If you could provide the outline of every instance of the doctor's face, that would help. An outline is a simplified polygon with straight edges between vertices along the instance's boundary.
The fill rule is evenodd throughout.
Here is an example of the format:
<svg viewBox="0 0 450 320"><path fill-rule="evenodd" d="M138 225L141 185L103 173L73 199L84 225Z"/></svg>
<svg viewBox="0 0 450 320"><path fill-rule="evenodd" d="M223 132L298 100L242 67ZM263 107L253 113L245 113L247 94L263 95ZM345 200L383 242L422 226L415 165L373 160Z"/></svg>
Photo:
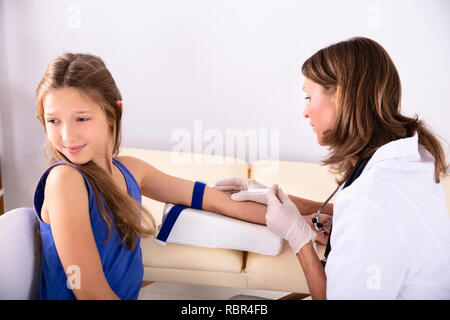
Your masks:
<svg viewBox="0 0 450 320"><path fill-rule="evenodd" d="M328 93L324 87L308 79L305 79L303 89L306 94L305 108L303 114L304 117L310 119L310 124L317 137L318 144L323 146L323 134L326 130L331 129L335 121L337 112L336 93Z"/></svg>

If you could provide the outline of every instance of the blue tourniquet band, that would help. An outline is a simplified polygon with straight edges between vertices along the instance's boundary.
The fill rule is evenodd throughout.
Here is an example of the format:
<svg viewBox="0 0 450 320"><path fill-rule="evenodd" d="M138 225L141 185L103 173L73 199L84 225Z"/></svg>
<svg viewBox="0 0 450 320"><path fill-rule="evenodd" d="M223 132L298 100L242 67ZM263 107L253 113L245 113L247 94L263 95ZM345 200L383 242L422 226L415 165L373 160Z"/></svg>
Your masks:
<svg viewBox="0 0 450 320"><path fill-rule="evenodd" d="M173 227L181 212L188 207L180 205L176 205L172 207L164 220L160 230L156 238L158 241L166 242ZM197 209L202 209L202 204L203 200L204 190L206 186L204 183L199 182L195 182L193 192L191 203L191 207Z"/></svg>
<svg viewBox="0 0 450 320"><path fill-rule="evenodd" d="M201 210L202 209L202 205L204 192L206 186L204 183L200 182L196 181L198 182L195 182L192 196L191 207L197 209Z"/></svg>
<svg viewBox="0 0 450 320"><path fill-rule="evenodd" d="M157 239L165 243L181 211L188 207L184 206L178 205L174 205L170 210L166 217L156 238Z"/></svg>

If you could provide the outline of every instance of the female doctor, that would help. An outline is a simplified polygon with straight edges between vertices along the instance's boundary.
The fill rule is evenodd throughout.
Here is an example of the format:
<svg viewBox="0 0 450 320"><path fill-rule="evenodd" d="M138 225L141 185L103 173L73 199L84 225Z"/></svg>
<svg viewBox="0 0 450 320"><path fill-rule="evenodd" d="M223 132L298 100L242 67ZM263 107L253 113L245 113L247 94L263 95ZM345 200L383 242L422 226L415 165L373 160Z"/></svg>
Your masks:
<svg viewBox="0 0 450 320"><path fill-rule="evenodd" d="M217 181L215 188L234 193L231 199L239 201L249 200L267 204L266 223L270 230L286 239L297 256L304 273L313 299L450 299L450 224L442 186L439 179L448 172L444 152L437 139L417 117L411 118L400 114L401 87L398 73L390 57L381 45L370 39L358 37L329 46L320 50L303 63L302 70L305 80L303 89L306 93L306 103L303 115L308 118L320 145L329 147L330 153L323 163L331 166L339 175L337 179L339 192L333 204L324 205L322 211L332 215L332 222L319 214L320 219L313 225L302 210L314 202L284 193L277 185L272 186L266 195L239 192L248 188L265 187L256 181L236 178ZM318 231L331 234L322 264L312 244Z"/></svg>

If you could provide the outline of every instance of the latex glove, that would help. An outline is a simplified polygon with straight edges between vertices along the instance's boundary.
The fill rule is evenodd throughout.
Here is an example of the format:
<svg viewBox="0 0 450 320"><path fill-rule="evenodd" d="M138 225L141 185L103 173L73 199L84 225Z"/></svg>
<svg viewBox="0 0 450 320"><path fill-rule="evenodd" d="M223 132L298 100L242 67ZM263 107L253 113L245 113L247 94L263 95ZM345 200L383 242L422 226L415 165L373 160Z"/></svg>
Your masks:
<svg viewBox="0 0 450 320"><path fill-rule="evenodd" d="M267 204L267 198L266 194L259 194L245 193L239 192L251 189L264 189L269 188L253 179L239 178L228 178L216 181L214 188L218 190L223 191L228 193L232 193L231 199L237 201L252 201L257 202L263 204Z"/></svg>
<svg viewBox="0 0 450 320"><path fill-rule="evenodd" d="M266 223L269 230L287 240L295 253L298 253L302 247L310 241L314 241L317 235L303 218L295 205L282 190L278 185L273 185L269 190L267 194L267 201Z"/></svg>

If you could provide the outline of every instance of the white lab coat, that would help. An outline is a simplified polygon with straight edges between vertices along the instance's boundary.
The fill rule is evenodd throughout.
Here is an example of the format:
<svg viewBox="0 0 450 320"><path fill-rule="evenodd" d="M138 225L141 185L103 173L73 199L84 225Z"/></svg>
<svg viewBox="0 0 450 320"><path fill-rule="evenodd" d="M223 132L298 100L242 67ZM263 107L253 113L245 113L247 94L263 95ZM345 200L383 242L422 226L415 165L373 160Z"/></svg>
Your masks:
<svg viewBox="0 0 450 320"><path fill-rule="evenodd" d="M450 299L450 221L441 183L436 184L434 178L434 159L424 147L418 144L418 134L412 137L393 141L379 148L367 164L359 178L346 188L340 190L334 202L333 227L330 241L331 249L325 269L327 280L327 299Z"/></svg>

